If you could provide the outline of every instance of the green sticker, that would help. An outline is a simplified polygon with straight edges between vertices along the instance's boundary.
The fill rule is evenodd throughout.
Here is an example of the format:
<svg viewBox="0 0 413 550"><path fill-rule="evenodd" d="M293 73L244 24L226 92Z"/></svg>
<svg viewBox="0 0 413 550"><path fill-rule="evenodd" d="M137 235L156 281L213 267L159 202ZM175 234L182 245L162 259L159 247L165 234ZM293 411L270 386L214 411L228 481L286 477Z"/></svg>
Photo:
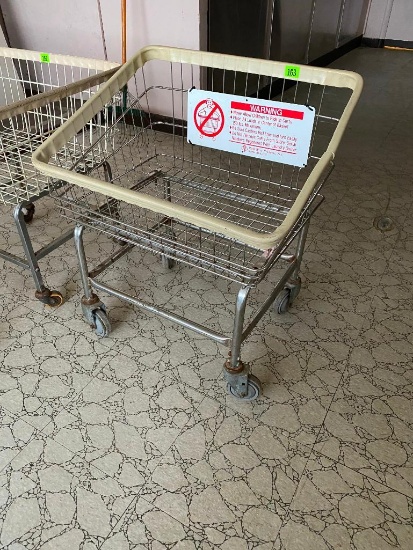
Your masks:
<svg viewBox="0 0 413 550"><path fill-rule="evenodd" d="M50 54L46 53L40 53L40 61L44 63L50 63Z"/></svg>
<svg viewBox="0 0 413 550"><path fill-rule="evenodd" d="M299 78L300 72L300 68L299 66L295 66L289 65L285 67L285 77L288 78L293 79L291 78L297 79Z"/></svg>

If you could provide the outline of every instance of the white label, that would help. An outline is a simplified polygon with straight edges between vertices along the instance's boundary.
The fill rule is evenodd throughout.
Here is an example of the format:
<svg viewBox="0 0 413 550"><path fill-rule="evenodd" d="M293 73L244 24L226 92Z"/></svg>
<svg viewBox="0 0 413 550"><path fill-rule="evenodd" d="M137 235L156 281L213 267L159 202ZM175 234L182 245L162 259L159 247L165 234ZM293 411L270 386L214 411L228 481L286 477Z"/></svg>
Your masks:
<svg viewBox="0 0 413 550"><path fill-rule="evenodd" d="M188 92L188 125L187 138L190 143L215 149L302 167L307 165L316 109L308 106L265 100L193 89Z"/></svg>

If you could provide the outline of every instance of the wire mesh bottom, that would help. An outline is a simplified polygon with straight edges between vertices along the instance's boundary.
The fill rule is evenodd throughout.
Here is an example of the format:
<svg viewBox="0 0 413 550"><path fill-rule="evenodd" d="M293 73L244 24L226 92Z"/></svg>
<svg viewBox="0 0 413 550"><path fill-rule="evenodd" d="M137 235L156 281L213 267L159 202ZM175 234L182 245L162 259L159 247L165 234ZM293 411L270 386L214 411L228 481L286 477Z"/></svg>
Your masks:
<svg viewBox="0 0 413 550"><path fill-rule="evenodd" d="M153 196L166 199L173 203L188 206L200 212L207 212L222 220L223 224L226 220L262 233L270 233L284 220L299 192L300 185L291 186L291 175L301 173L295 169L288 170L269 164L261 164L259 173L246 170L246 166L239 166L236 172L223 171L216 163L219 153L210 153L208 159L203 158L201 162L188 161L166 152L173 146L173 137L153 132L152 139L162 142L157 147L164 152L154 155L149 161L141 163L137 153L128 155L124 134L118 137L121 143L116 146L114 154L109 156L96 168L96 159L92 160L95 168L90 171L90 175ZM64 217L145 249L203 269L228 279L251 285L256 284L295 236L293 231L289 240L278 249L269 253L197 226L99 194L77 186L70 185L53 193Z"/></svg>

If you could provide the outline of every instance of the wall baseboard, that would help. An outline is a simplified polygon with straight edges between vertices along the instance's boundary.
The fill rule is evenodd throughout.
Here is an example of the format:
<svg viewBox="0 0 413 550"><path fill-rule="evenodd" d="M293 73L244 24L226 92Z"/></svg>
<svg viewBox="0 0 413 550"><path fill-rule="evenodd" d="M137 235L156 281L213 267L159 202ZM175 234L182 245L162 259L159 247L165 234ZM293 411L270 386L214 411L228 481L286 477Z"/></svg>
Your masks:
<svg viewBox="0 0 413 550"><path fill-rule="evenodd" d="M384 46L399 48L409 49L413 49L413 41L395 40L389 39L385 39L384 42Z"/></svg>
<svg viewBox="0 0 413 550"><path fill-rule="evenodd" d="M361 45L363 37L360 35L339 47L316 59L309 62L309 66L317 66L322 67L327 66L339 58L343 56Z"/></svg>
<svg viewBox="0 0 413 550"><path fill-rule="evenodd" d="M362 44L368 47L377 48L390 47L406 49L413 49L413 41L409 41L388 39L381 39L369 38L363 37Z"/></svg>
<svg viewBox="0 0 413 550"><path fill-rule="evenodd" d="M339 47L316 59L311 61L308 65L322 67L327 66L339 58L345 55L362 44L362 35L353 39ZM269 97L273 98L282 92L296 85L296 81L290 80L277 79L270 85L263 87L259 92L258 97L262 99L268 99Z"/></svg>
<svg viewBox="0 0 413 550"><path fill-rule="evenodd" d="M362 41L362 45L373 48L383 48L384 46L384 39L374 38L369 38L363 37Z"/></svg>

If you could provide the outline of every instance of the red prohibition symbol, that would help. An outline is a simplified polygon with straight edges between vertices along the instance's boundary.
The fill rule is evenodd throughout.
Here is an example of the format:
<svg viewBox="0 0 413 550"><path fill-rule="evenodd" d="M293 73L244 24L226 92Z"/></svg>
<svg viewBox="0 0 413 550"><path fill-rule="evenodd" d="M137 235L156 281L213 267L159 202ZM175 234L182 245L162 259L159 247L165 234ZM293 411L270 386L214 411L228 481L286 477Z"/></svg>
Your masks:
<svg viewBox="0 0 413 550"><path fill-rule="evenodd" d="M194 121L196 127L202 136L213 138L220 134L224 127L225 120L224 113L220 105L211 99L207 99L198 103L194 111Z"/></svg>

